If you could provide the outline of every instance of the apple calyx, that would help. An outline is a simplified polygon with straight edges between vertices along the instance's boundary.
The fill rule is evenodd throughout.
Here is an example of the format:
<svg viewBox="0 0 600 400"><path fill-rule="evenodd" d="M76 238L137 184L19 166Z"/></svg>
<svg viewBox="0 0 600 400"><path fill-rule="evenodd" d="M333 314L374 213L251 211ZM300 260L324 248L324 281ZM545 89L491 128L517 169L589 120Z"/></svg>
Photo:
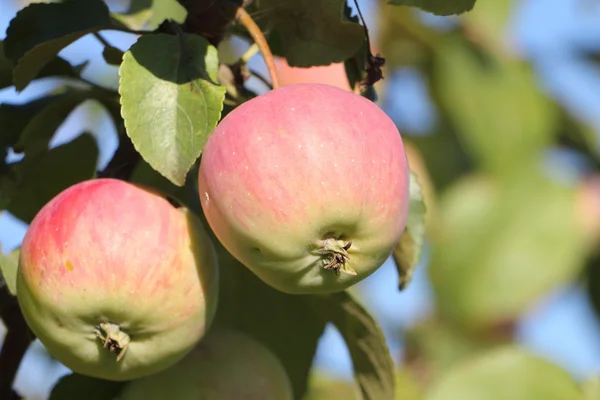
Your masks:
<svg viewBox="0 0 600 400"><path fill-rule="evenodd" d="M336 275L340 276L340 271L353 275L357 275L356 271L347 265L346 262L350 257L347 250L351 247L352 241L345 242L342 240L337 240L333 238L330 238L317 241L318 248L317 253L321 255L324 263L323 268L325 269L334 271Z"/></svg>
<svg viewBox="0 0 600 400"><path fill-rule="evenodd" d="M104 322L99 324L96 334L97 338L101 340L103 344L103 348L105 348L117 355L116 362L120 361L125 354L131 339L128 334L121 331L119 326L111 323Z"/></svg>

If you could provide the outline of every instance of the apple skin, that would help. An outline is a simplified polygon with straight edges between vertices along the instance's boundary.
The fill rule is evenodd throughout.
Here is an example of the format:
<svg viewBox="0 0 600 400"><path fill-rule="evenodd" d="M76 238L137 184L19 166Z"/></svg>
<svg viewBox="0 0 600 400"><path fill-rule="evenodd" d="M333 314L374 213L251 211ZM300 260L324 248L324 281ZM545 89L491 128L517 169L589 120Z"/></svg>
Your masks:
<svg viewBox="0 0 600 400"><path fill-rule="evenodd" d="M159 371L175 363L187 354L203 336L211 324L216 310L218 291L218 277L216 251L199 220L185 208L176 208L158 194L139 186L115 179L95 179L76 184L60 193L42 208L32 222L22 243L17 280L18 303L30 328L53 356L74 372L108 380L129 380ZM130 341L125 350L104 348L98 332L106 339L106 331L100 328L101 323L120 328L116 335L126 334Z"/></svg>
<svg viewBox="0 0 600 400"><path fill-rule="evenodd" d="M169 398L180 400L293 400L293 394L290 380L282 364L263 344L243 334L227 330L212 330L185 358L172 367L157 374L139 379L126 384L117 400L163 400Z"/></svg>
<svg viewBox="0 0 600 400"><path fill-rule="evenodd" d="M370 275L380 267L391 254L405 228L409 203L409 168L401 136L392 120L372 102L356 94L324 84L300 84L285 86L255 98L237 107L220 122L209 138L202 157L198 178L200 200L208 222L218 239L229 252L267 284L288 294L324 294L342 291ZM340 254L349 243L348 257L334 269L326 269L335 253ZM332 245L336 251L326 251Z"/></svg>

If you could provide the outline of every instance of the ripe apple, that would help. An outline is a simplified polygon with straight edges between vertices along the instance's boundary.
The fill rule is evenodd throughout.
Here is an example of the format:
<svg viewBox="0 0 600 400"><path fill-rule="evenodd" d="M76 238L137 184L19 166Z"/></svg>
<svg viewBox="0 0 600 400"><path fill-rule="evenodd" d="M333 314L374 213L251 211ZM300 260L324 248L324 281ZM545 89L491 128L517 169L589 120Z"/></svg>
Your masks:
<svg viewBox="0 0 600 400"><path fill-rule="evenodd" d="M125 386L119 396L119 400L162 400L168 398L180 400L236 400L240 399L253 400L292 400L293 396L291 384L285 369L277 358L264 345L248 336L233 331L218 330L209 332L185 358L172 367L157 374L132 381Z"/></svg>
<svg viewBox="0 0 600 400"><path fill-rule="evenodd" d="M187 354L203 336L211 324L216 310L218 277L215 249L198 219L185 208L176 208L158 194L138 186L117 179L95 179L79 183L63 191L42 208L32 222L22 243L17 281L18 301L28 325L52 355L73 371L86 375L111 380L128 380L159 371L175 363Z"/></svg>
<svg viewBox="0 0 600 400"><path fill-rule="evenodd" d="M409 169L401 136L392 120L372 102L356 94L324 84L300 84L285 86L255 98L237 107L222 120L208 139L200 165L198 183L202 206L208 222L216 236L228 251L266 283L283 292L298 294L339 292L367 277L380 267L390 255L405 228L409 203Z"/></svg>

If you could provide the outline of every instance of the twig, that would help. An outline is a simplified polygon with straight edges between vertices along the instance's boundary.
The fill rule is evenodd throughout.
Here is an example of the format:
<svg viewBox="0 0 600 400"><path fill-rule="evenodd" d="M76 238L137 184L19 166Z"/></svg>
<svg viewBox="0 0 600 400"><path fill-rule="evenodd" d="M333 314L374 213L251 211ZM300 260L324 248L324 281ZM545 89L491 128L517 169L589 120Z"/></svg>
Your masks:
<svg viewBox="0 0 600 400"><path fill-rule="evenodd" d="M267 41L259 27L245 9L239 6L236 13L236 19L245 27L260 51L264 59L270 74L273 89L276 89L280 86L275 64L272 53L268 45Z"/></svg>
<svg viewBox="0 0 600 400"><path fill-rule="evenodd" d="M120 27L112 27L105 30L113 30L131 34L138 36L144 35L147 34L154 34L161 33L155 30L154 31L146 30L137 30L131 29L124 27L118 26Z"/></svg>
<svg viewBox="0 0 600 400"><path fill-rule="evenodd" d="M93 35L96 39L106 47L113 47L106 39L97 32L94 32Z"/></svg>
<svg viewBox="0 0 600 400"><path fill-rule="evenodd" d="M259 52L259 48L257 44L253 43L240 58L240 62L243 64L247 64L254 55L258 52Z"/></svg>
<svg viewBox="0 0 600 400"><path fill-rule="evenodd" d="M355 5L364 29L366 42L367 42L367 57L365 69L367 73L366 77L358 84L359 88L354 91L360 93L368 89L366 87L372 86L381 79L384 79L382 68L385 64L385 59L378 54L374 56L371 50L369 31L357 0L354 0Z"/></svg>
<svg viewBox="0 0 600 400"><path fill-rule="evenodd" d="M370 38L368 29L364 18L357 0L354 0L354 2L365 32L365 37L367 42L367 46L369 54L371 54L370 49L371 47L370 42Z"/></svg>
<svg viewBox="0 0 600 400"><path fill-rule="evenodd" d="M23 357L26 351L33 339L33 335L30 331L22 315L17 301L15 297L8 293L6 286L0 288L0 304L2 304L2 319L7 329L7 333L0 351L0 399L18 399L20 398L12 389L15 377Z"/></svg>

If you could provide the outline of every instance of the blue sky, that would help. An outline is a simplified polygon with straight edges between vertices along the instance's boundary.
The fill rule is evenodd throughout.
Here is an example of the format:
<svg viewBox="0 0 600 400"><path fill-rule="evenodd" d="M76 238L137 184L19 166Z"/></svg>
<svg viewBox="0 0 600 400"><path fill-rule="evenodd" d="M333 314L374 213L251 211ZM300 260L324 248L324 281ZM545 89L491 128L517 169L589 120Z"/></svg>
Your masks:
<svg viewBox="0 0 600 400"><path fill-rule="evenodd" d="M600 68L585 63L574 57L574 48L600 48L600 2L593 0L528 0L514 3L518 5L506 35L535 63L543 88L564 103L573 113L591 124L600 132ZM579 378L600 373L600 326L593 316L584 292L579 287L570 287L551 295L534 313L524 318L518 329L518 340L530 349L558 363ZM396 359L401 354L402 344L390 334L396 328L409 326L425 316L433 305L424 265L418 269L414 281L404 293L397 292L397 276L393 263L389 261L371 277L360 284L366 304L380 321ZM415 71L403 70L389 75L391 100L382 106L402 128L413 131L425 131L434 118L432 107L427 101L423 84ZM77 109L61 127L52 143L56 145L87 129L99 137L100 151L99 168L106 164L117 144L115 133L104 112L91 103ZM58 376L67 370L40 357L39 344L30 348L17 379L17 386L31 393L44 393ZM101 46L93 37L87 37L63 51L62 56L75 63L92 59L84 75L90 79L101 79L103 84L116 88L116 68L105 65L101 57ZM335 376L347 379L351 379L351 366L347 351L338 333L330 327L321 341L316 359L318 368ZM6 213L0 216L0 243L5 252L18 246L27 228ZM36 97L53 87L53 80L46 80L31 85L17 97L13 89L0 90L0 102L22 103ZM0 38L4 37L6 28L17 8L11 0L0 0ZM111 32L104 35L110 42L123 49L133 43L134 38L125 34ZM370 0L360 2L368 22L375 19ZM252 67L263 69L262 61L256 59L251 62Z"/></svg>

